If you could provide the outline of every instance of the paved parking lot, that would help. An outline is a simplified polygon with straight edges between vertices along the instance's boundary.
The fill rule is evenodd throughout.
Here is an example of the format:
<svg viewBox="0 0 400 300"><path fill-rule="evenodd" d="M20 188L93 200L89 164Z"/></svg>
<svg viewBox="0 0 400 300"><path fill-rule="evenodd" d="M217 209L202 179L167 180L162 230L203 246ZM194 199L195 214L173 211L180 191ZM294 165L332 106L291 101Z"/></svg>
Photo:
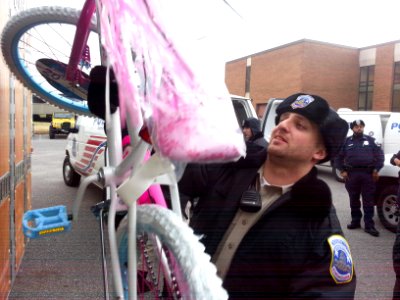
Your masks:
<svg viewBox="0 0 400 300"><path fill-rule="evenodd" d="M9 299L103 299L103 288L99 231L98 222L89 209L102 195L99 189L93 186L88 189L87 194L80 211L79 220L73 223L73 229L69 233L43 238L30 240L27 246L23 260L11 293ZM32 208L38 208L56 205L67 205L70 212L77 189L68 187L64 184L62 176L62 164L64 157L66 140L64 136L50 141L48 135L35 135L32 145L33 149L32 158Z"/></svg>

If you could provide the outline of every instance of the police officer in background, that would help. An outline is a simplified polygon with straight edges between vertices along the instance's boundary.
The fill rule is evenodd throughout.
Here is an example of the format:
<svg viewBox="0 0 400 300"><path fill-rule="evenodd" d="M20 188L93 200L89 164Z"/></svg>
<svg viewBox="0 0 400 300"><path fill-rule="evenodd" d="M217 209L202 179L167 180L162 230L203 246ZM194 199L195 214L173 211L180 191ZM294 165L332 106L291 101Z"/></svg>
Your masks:
<svg viewBox="0 0 400 300"><path fill-rule="evenodd" d="M247 145L248 143L246 142L251 142L264 148L268 147L267 146L267 142L264 137L263 133L261 130L261 123L259 119L253 117L249 117L243 121L242 128L243 135Z"/></svg>
<svg viewBox="0 0 400 300"><path fill-rule="evenodd" d="M364 134L365 123L361 120L356 120L350 123L350 127L353 131L353 135L347 138L345 143L335 160L335 166L340 172L345 181L345 186L350 198L351 215L352 221L347 226L348 229L355 229L361 227L361 219L362 217L360 195L362 197L364 216L364 222L365 226L364 231L374 236L379 236L379 232L375 228L373 219L374 213L374 200L375 184L379 178L378 172L383 167L384 159L384 155L382 149L376 144L375 139Z"/></svg>

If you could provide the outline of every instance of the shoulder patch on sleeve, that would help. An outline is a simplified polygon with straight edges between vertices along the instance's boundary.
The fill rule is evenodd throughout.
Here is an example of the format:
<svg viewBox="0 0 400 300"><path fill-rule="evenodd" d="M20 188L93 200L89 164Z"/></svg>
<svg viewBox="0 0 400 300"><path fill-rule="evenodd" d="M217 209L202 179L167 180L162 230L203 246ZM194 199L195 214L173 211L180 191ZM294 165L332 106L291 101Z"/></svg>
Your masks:
<svg viewBox="0 0 400 300"><path fill-rule="evenodd" d="M332 277L336 284L342 284L347 283L352 281L354 271L354 267L349 245L344 237L340 235L333 235L328 238L328 243L331 250L331 254L330 273Z"/></svg>

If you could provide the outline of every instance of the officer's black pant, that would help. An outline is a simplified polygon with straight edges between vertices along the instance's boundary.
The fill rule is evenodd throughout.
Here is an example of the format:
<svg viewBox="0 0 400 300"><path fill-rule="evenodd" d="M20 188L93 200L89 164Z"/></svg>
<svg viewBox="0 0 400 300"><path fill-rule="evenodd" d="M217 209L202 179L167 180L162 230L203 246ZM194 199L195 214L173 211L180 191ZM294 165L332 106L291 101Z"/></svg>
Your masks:
<svg viewBox="0 0 400 300"><path fill-rule="evenodd" d="M363 207L365 228L369 228L374 226L373 215L374 217L374 201L375 183L370 172L360 171L348 171L348 178L346 181L345 186L348 192L350 200L351 215L352 219L352 223L360 224L362 216L360 196L362 196Z"/></svg>
<svg viewBox="0 0 400 300"><path fill-rule="evenodd" d="M395 284L393 291L393 300L399 300L400 298L400 222L399 222L397 227L396 238L393 247L392 257L393 261L393 265L396 277Z"/></svg>
<svg viewBox="0 0 400 300"><path fill-rule="evenodd" d="M397 208L400 208L400 176L399 178L399 184L397 193L397 197L396 202Z"/></svg>

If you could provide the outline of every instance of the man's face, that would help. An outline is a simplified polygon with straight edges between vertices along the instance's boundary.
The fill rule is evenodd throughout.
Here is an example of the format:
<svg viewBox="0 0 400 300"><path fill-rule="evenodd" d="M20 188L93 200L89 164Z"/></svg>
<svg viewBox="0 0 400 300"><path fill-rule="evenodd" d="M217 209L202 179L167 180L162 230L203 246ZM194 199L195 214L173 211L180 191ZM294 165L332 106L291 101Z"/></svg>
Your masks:
<svg viewBox="0 0 400 300"><path fill-rule="evenodd" d="M243 127L242 131L243 133L244 138L247 142L253 135L251 129L248 127Z"/></svg>
<svg viewBox="0 0 400 300"><path fill-rule="evenodd" d="M364 131L364 126L362 125L356 125L358 124L354 125L352 129L354 134L357 136L359 136L363 135Z"/></svg>
<svg viewBox="0 0 400 300"><path fill-rule="evenodd" d="M306 161L308 162L323 159L326 155L326 153L319 130L318 126L305 117L296 113L288 112L282 114L279 122L272 132L268 150L269 156L273 156L283 158L288 161Z"/></svg>

